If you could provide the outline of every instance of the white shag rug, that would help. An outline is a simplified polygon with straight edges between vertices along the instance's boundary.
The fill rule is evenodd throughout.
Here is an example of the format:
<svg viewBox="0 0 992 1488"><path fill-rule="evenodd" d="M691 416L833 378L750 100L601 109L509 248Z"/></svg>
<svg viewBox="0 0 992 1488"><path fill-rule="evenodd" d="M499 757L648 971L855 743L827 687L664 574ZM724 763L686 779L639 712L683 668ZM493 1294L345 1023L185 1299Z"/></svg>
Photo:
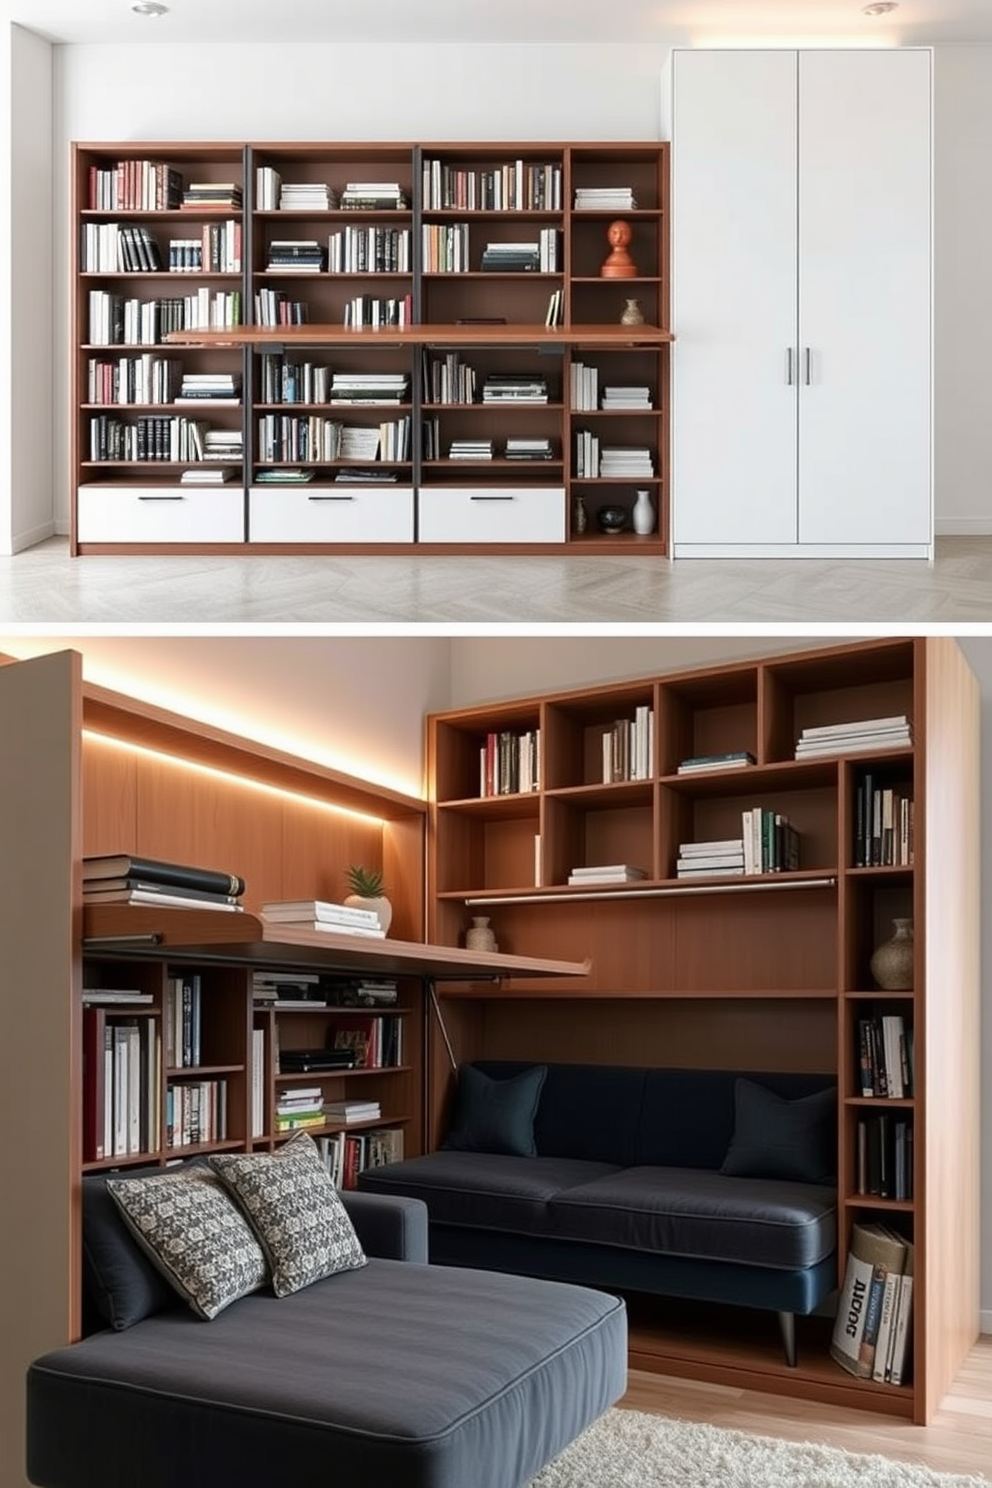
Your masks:
<svg viewBox="0 0 992 1488"><path fill-rule="evenodd" d="M806 1442L792 1442L624 1409L611 1409L531 1481L530 1488L992 1488L987 1478L938 1473L925 1466Z"/></svg>

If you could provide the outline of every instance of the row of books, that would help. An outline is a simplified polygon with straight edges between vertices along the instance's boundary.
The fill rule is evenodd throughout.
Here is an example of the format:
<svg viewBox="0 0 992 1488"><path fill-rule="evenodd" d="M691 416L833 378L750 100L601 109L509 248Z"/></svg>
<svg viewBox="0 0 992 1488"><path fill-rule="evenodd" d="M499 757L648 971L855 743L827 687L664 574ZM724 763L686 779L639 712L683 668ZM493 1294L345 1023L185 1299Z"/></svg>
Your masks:
<svg viewBox="0 0 992 1488"><path fill-rule="evenodd" d="M164 251L155 235L143 224L116 222L85 222L81 227L80 268L85 273L189 272L238 273L241 269L242 230L240 221L231 219L224 222L204 223L196 237L169 237Z"/></svg>
<svg viewBox="0 0 992 1488"><path fill-rule="evenodd" d="M895 1384L906 1382L911 1369L914 1244L879 1222L854 1224L830 1351L833 1357L846 1371L860 1378Z"/></svg>
<svg viewBox="0 0 992 1488"><path fill-rule="evenodd" d="M88 359L86 401L91 404L112 405L142 404L146 405L171 403L177 397L183 376L181 362L149 352L133 357L119 357L109 361L98 357Z"/></svg>
<svg viewBox="0 0 992 1488"><path fill-rule="evenodd" d="M195 1068L201 1064L202 991L201 976L197 973L190 973L169 978L165 991L163 1009L163 1027L166 1067L171 1068Z"/></svg>
<svg viewBox="0 0 992 1488"><path fill-rule="evenodd" d="M88 173L88 208L95 211L123 211L170 210L181 206L184 187L182 174L172 166L152 160L127 159L108 166L90 165Z"/></svg>
<svg viewBox="0 0 992 1488"><path fill-rule="evenodd" d="M859 1118L856 1129L856 1166L855 1181L858 1194L875 1196L896 1201L910 1201L913 1197L913 1168L914 1130L912 1121L909 1117L892 1113L878 1113Z"/></svg>
<svg viewBox="0 0 992 1488"><path fill-rule="evenodd" d="M676 877L736 876L793 871L799 868L799 834L785 815L763 808L751 808L741 812L742 834L740 838L680 843L676 865Z"/></svg>
<svg viewBox="0 0 992 1488"><path fill-rule="evenodd" d="M506 730L488 732L479 752L479 794L484 797L534 791L541 787L541 730L536 728L518 732Z"/></svg>
<svg viewBox="0 0 992 1488"><path fill-rule="evenodd" d="M866 772L856 788L854 860L857 867L878 866L910 866L914 860L914 805L911 793L907 789L881 785L872 773Z"/></svg>
<svg viewBox="0 0 992 1488"><path fill-rule="evenodd" d="M422 165L422 196L425 210L477 210L484 211L527 210L532 211L561 210L563 203L563 181L561 164L530 162L518 158L485 168L471 168L450 164L436 158L425 158Z"/></svg>
<svg viewBox="0 0 992 1488"><path fill-rule="evenodd" d="M376 225L347 226L341 231L330 234L328 239L327 268L330 273L409 273L412 267L410 230Z"/></svg>
<svg viewBox="0 0 992 1488"><path fill-rule="evenodd" d="M202 1080L174 1081L167 1084L165 1102L165 1147L169 1149L226 1141L228 1131L228 1081L222 1077Z"/></svg>
<svg viewBox="0 0 992 1488"><path fill-rule="evenodd" d="M864 1097L902 1098L914 1095L914 1047L913 1028L901 1014L881 1014L859 1018L857 1024L860 1094Z"/></svg>
<svg viewBox="0 0 992 1488"><path fill-rule="evenodd" d="M604 783L611 783L647 779L651 775L654 746L654 714L649 704L635 705L633 718L618 719L602 733L602 778Z"/></svg>
<svg viewBox="0 0 992 1488"><path fill-rule="evenodd" d="M241 324L241 294L239 290L223 291L205 287L182 297L169 296L144 301L101 290L90 290L88 338L91 345L146 345L161 344L168 332L195 329L227 329Z"/></svg>
<svg viewBox="0 0 992 1488"><path fill-rule="evenodd" d="M243 449L241 430L211 429L201 421L178 415L139 415L131 423L113 415L95 414L90 419L89 459L93 461L163 462L168 463L210 460L240 461Z"/></svg>
<svg viewBox="0 0 992 1488"><path fill-rule="evenodd" d="M354 296L344 305L343 324L354 329L369 328L374 329L386 326L404 328L413 323L413 306L412 295L408 293L402 296L378 297L367 295Z"/></svg>
<svg viewBox="0 0 992 1488"><path fill-rule="evenodd" d="M364 1132L341 1131L333 1135L316 1137L319 1154L336 1187L340 1189L351 1189L356 1186L357 1176L364 1169L402 1160L404 1153L404 1135L402 1127L384 1127Z"/></svg>
<svg viewBox="0 0 992 1488"><path fill-rule="evenodd" d="M157 1021L150 1017L112 1017L114 1006L84 1001L83 1017L83 1161L98 1161L156 1150L160 1142L160 1115L161 1043Z"/></svg>
<svg viewBox="0 0 992 1488"><path fill-rule="evenodd" d="M556 228L541 228L536 239L517 241L489 241L482 251L479 266L482 272L512 273L517 272L557 272L562 263L562 235Z"/></svg>
<svg viewBox="0 0 992 1488"><path fill-rule="evenodd" d="M408 458L410 445L410 420L408 416L395 421L384 421L376 425L350 425L319 415L264 414L259 417L257 457L264 461L301 461L332 462L340 460L400 460Z"/></svg>
<svg viewBox="0 0 992 1488"><path fill-rule="evenodd" d="M143 904L164 907L202 908L239 911L245 888L245 880L236 873L126 854L107 854L85 856L82 867L82 889L84 903Z"/></svg>
<svg viewBox="0 0 992 1488"><path fill-rule="evenodd" d="M874 750L883 750L906 746L912 744L912 729L910 719L905 715L897 715L830 725L805 727L802 731L795 750L797 760L827 754L840 754Z"/></svg>

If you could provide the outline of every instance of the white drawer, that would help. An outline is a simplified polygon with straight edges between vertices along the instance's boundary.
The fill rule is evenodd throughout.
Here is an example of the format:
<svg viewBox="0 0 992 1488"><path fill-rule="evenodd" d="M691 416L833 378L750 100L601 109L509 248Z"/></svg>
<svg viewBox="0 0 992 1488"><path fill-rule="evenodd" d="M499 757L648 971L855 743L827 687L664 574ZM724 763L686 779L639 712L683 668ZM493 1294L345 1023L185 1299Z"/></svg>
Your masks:
<svg viewBox="0 0 992 1488"><path fill-rule="evenodd" d="M328 485L303 487L251 487L249 499L249 533L251 541L277 543L413 543L413 488L390 485L374 486Z"/></svg>
<svg viewBox="0 0 992 1488"><path fill-rule="evenodd" d="M563 487L479 486L423 488L419 490L419 540L425 543L563 543L565 539L565 501Z"/></svg>
<svg viewBox="0 0 992 1488"><path fill-rule="evenodd" d="M77 536L80 543L240 543L244 541L244 491L240 483L214 488L179 487L178 483L174 486L131 487L87 485L78 489Z"/></svg>

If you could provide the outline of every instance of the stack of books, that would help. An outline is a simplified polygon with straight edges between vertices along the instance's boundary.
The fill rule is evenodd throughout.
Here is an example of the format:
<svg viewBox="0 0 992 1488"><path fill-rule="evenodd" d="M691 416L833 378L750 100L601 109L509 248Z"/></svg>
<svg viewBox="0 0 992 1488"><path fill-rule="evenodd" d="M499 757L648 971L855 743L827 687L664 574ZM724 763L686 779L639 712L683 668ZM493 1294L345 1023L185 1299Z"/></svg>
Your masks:
<svg viewBox="0 0 992 1488"><path fill-rule="evenodd" d="M653 460L649 449L641 447L603 447L600 456L600 475L604 478L632 479L643 476L653 476L654 472Z"/></svg>
<svg viewBox="0 0 992 1488"><path fill-rule="evenodd" d="M242 189L239 184L231 182L208 182L204 183L189 183L183 192L181 204L183 208L202 210L206 208L223 208L229 210L240 210L242 206Z"/></svg>
<svg viewBox="0 0 992 1488"><path fill-rule="evenodd" d="M636 209L637 204L632 187L614 186L601 188L591 188L575 187L574 206L576 210L616 211Z"/></svg>
<svg viewBox="0 0 992 1488"><path fill-rule="evenodd" d="M243 438L241 430L217 430L204 430L203 439L203 459L240 462L242 458L243 448Z"/></svg>
<svg viewBox="0 0 992 1488"><path fill-rule="evenodd" d="M650 876L645 869L629 864L616 864L612 865L593 865L574 868L569 875L568 882L569 886L589 886L601 883L617 883L634 882L646 879Z"/></svg>
<svg viewBox="0 0 992 1488"><path fill-rule="evenodd" d="M448 452L448 457L453 460L482 461L492 460L494 455L494 445L492 440L463 438L452 440Z"/></svg>
<svg viewBox="0 0 992 1488"><path fill-rule="evenodd" d="M259 1006L277 1006L280 1010L288 1008L325 1008L329 1005L321 990L321 979L318 973L286 973L274 971L254 970L253 975L253 1002Z"/></svg>
<svg viewBox="0 0 992 1488"><path fill-rule="evenodd" d="M327 1121L349 1123L381 1119L381 1105L379 1101L365 1100L344 1100L340 1101L328 1101L323 1104L323 1113Z"/></svg>
<svg viewBox="0 0 992 1488"><path fill-rule="evenodd" d="M677 774L702 773L711 770L746 767L755 764L755 758L749 751L740 750L722 753L693 756L682 760L677 768Z"/></svg>
<svg viewBox="0 0 992 1488"><path fill-rule="evenodd" d="M199 404L220 404L228 406L239 404L242 387L241 374L221 372L195 373L183 372L177 402L190 401Z"/></svg>
<svg viewBox="0 0 992 1488"><path fill-rule="evenodd" d="M235 477L232 469L222 466L207 468L201 465L183 470L180 476L180 486L215 486L229 482Z"/></svg>
<svg viewBox="0 0 992 1488"><path fill-rule="evenodd" d="M905 714L838 724L804 728L796 746L796 759L808 758L813 756L873 750L883 750L912 745L912 725Z"/></svg>
<svg viewBox="0 0 992 1488"><path fill-rule="evenodd" d="M604 411L631 410L650 410L653 406L649 387L636 385L627 386L618 385L604 387L602 405Z"/></svg>
<svg viewBox="0 0 992 1488"><path fill-rule="evenodd" d="M548 403L548 383L544 376L525 374L491 374L486 377L482 392L482 403Z"/></svg>
<svg viewBox="0 0 992 1488"><path fill-rule="evenodd" d="M517 272L538 271L541 267L541 246L539 242L498 242L487 244L481 256L481 269L485 272Z"/></svg>
<svg viewBox="0 0 992 1488"><path fill-rule="evenodd" d="M136 904L240 911L246 881L238 875L189 865L161 861L124 854L88 856L83 861L83 904Z"/></svg>
<svg viewBox="0 0 992 1488"><path fill-rule="evenodd" d="M715 876L743 876L745 869L744 846L743 838L684 843L680 844L676 867L676 877L680 879Z"/></svg>
<svg viewBox="0 0 992 1488"><path fill-rule="evenodd" d="M338 204L337 194L327 183L303 182L301 183L282 183L279 190L278 209L284 211L334 210Z"/></svg>
<svg viewBox="0 0 992 1488"><path fill-rule="evenodd" d="M328 401L333 404L350 404L383 403L399 404L408 400L409 380L407 373L351 373L333 372Z"/></svg>
<svg viewBox="0 0 992 1488"><path fill-rule="evenodd" d="M283 1090L279 1096L275 1113L275 1131L279 1133L325 1125L322 1087L318 1086Z"/></svg>
<svg viewBox="0 0 992 1488"><path fill-rule="evenodd" d="M342 209L377 210L406 209L409 205L409 200L403 188L397 182L348 182L340 194L339 204Z"/></svg>
<svg viewBox="0 0 992 1488"><path fill-rule="evenodd" d="M295 467L293 468L263 468L256 471L254 478L256 484L291 485L307 484L314 479L314 470Z"/></svg>
<svg viewBox="0 0 992 1488"><path fill-rule="evenodd" d="M289 929L307 929L360 937L385 938L377 912L371 909L319 900L296 900L292 901L268 901L261 905L261 917L271 924L285 925Z"/></svg>
<svg viewBox="0 0 992 1488"><path fill-rule="evenodd" d="M505 444L505 458L512 460L551 460L553 456L553 451L550 439L545 438L507 437Z"/></svg>
<svg viewBox="0 0 992 1488"><path fill-rule="evenodd" d="M319 272L325 267L325 252L316 240L274 240L269 244L267 263L267 270L281 273L290 272Z"/></svg>

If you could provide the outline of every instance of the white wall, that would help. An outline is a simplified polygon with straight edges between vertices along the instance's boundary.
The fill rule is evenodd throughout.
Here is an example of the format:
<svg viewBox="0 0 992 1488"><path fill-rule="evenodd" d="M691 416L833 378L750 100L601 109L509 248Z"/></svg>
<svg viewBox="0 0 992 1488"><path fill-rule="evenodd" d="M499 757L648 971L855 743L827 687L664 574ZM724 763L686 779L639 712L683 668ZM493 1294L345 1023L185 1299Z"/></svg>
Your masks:
<svg viewBox="0 0 992 1488"><path fill-rule="evenodd" d="M28 508L10 520L0 495L0 550L17 535L19 546L36 539L39 498L45 527L48 445L54 440L54 517L59 531L68 531L68 431L70 416L66 359L68 225L67 145L73 139L94 141L176 139L520 139L664 138L669 134L669 111L662 83L672 46L689 44L688 33L671 33L652 45L380 45L360 44L58 46L34 40L38 54L20 77L23 99L12 116L13 216L26 249L14 262L18 312L7 359L44 381L43 395L22 397L15 430L19 476L15 502ZM935 71L937 244L936 272L937 532L992 531L989 494L992 388L992 362L984 353L992 326L992 298L987 291L992 229L983 145L992 124L992 47L940 47ZM39 321L26 307L33 303L44 317L48 286L53 283L44 261L50 240L54 245L52 368L39 366ZM47 81L38 75L50 51L54 61L51 203L39 203L35 194L48 168ZM45 277L41 295L22 294L21 271L30 292Z"/></svg>
<svg viewBox="0 0 992 1488"><path fill-rule="evenodd" d="M992 46L938 48L935 60L935 258L937 279L935 341L935 419L937 532L992 534L992 365L988 354L992 339L992 294L989 275L992 262L992 194L989 190L988 144L992 136Z"/></svg>
<svg viewBox="0 0 992 1488"><path fill-rule="evenodd" d="M53 284L52 219L52 81L50 45L35 34L18 26L0 26L0 85L8 101L0 130L0 295L0 481L0 552L11 553L32 545L53 533L52 419L65 423L59 403L52 410L52 290Z"/></svg>

